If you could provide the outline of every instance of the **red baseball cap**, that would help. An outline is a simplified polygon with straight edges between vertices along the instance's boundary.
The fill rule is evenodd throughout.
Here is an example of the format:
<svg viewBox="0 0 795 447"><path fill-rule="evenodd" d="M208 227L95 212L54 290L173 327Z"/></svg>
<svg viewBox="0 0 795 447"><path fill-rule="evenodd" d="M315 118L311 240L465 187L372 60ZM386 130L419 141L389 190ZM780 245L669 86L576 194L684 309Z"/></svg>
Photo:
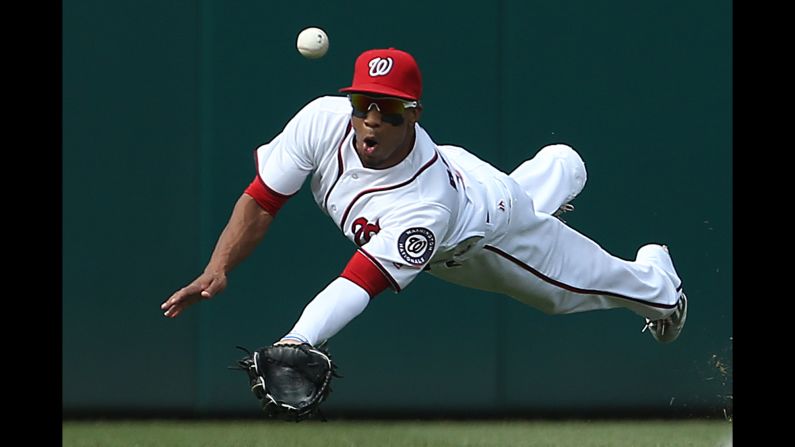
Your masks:
<svg viewBox="0 0 795 447"><path fill-rule="evenodd" d="M369 93L392 96L410 100L419 100L422 92L422 83L420 71L414 58L407 52L393 48L386 49L373 49L365 51L359 55L355 62L353 81L351 86L339 90L340 92L353 93Z"/></svg>

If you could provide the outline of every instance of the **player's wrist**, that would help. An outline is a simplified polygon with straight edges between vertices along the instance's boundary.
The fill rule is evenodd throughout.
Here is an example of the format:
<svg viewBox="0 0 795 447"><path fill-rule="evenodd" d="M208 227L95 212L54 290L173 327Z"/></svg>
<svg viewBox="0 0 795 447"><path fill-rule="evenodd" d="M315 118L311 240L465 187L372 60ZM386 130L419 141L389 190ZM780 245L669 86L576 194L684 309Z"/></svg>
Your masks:
<svg viewBox="0 0 795 447"><path fill-rule="evenodd" d="M311 345L307 338L299 334L292 332L282 337L278 342L274 343L278 345L283 344L301 344L306 343Z"/></svg>
<svg viewBox="0 0 795 447"><path fill-rule="evenodd" d="M218 261L220 262L212 262L206 266L204 270L204 274L213 277L226 277L230 269L227 267L228 263Z"/></svg>

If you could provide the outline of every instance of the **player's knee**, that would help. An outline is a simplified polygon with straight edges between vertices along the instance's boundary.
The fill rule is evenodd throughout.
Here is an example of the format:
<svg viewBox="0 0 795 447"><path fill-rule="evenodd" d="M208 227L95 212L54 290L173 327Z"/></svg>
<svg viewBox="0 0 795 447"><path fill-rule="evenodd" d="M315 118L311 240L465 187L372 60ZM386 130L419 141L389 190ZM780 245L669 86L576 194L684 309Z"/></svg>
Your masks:
<svg viewBox="0 0 795 447"><path fill-rule="evenodd" d="M569 200L573 199L576 195L580 193L584 187L587 180L587 172L584 162L578 153L571 146L564 144L552 144L544 147L539 151L538 155L551 157L563 161L570 176L571 187L574 192Z"/></svg>

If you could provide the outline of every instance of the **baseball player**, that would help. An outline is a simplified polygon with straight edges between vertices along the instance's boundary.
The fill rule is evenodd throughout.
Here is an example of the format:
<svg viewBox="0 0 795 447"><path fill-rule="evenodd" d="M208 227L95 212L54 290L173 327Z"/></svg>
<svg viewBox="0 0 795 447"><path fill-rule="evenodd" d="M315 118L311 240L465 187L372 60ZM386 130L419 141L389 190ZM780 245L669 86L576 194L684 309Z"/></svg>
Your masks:
<svg viewBox="0 0 795 447"><path fill-rule="evenodd" d="M551 315L622 307L641 315L655 340L669 343L678 337L686 320L687 298L666 246L654 244L642 245L633 261L618 259L556 217L583 189L587 176L583 161L574 149L564 144L548 145L508 175L459 146L437 145L420 124L422 84L420 70L411 54L392 48L365 51L356 59L352 85L340 90L348 96L323 96L304 106L270 142L256 149L256 176L238 200L202 275L164 301L161 307L167 317L175 317L198 300L212 298L227 286L227 274L252 252L285 202L299 190L308 176L315 203L357 247L343 271L310 301L295 325L278 343L321 345L362 312L373 298L387 289L400 293L422 272L467 287L502 293Z"/></svg>

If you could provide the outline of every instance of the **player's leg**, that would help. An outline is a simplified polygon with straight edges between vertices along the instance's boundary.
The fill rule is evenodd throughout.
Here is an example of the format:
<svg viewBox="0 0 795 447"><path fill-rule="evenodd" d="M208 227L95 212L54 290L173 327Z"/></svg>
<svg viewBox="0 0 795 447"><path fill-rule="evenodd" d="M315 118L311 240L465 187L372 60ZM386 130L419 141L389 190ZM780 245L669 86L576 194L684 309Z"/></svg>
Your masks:
<svg viewBox="0 0 795 447"><path fill-rule="evenodd" d="M593 241L546 213L536 213L531 199L519 191L519 185L513 185L514 195L508 228L501 236L488 242L478 254L460 264L449 267L433 265L430 273L445 280L469 287L503 293L549 314L560 314L623 307L651 320L664 319L675 312L681 295L681 281L666 250L661 245L649 244L639 250L635 260L624 260L610 254Z"/></svg>
<svg viewBox="0 0 795 447"><path fill-rule="evenodd" d="M562 144L544 146L534 157L524 162L513 171L510 175L533 200L536 211L553 214L576 197L584 188L587 178L587 174L584 162L576 151L568 145Z"/></svg>

